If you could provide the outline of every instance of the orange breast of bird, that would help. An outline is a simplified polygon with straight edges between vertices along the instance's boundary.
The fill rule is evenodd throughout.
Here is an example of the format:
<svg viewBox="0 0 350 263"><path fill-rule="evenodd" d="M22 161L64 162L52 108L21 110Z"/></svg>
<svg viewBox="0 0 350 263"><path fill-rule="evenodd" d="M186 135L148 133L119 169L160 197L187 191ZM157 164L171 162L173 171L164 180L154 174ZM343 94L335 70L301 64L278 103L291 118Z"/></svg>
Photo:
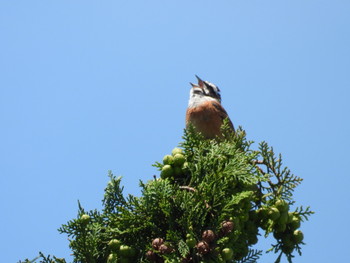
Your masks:
<svg viewBox="0 0 350 263"><path fill-rule="evenodd" d="M210 139L214 138L221 135L221 126L223 122L222 113L219 109L218 105L214 105L216 102L209 101L205 102L199 106L187 109L186 116L186 126L188 127L189 124L192 124L197 131L201 133L205 138Z"/></svg>

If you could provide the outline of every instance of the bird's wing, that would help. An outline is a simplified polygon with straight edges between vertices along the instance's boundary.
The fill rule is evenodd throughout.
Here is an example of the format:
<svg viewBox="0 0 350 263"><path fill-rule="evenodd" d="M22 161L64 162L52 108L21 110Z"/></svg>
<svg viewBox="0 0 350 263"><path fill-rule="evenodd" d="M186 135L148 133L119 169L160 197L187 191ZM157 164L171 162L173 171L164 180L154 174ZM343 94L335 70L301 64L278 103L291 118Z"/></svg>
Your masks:
<svg viewBox="0 0 350 263"><path fill-rule="evenodd" d="M226 111L223 107L219 102L214 102L212 103L213 105L217 110L219 114L219 115L223 122L226 119L228 119L229 125L232 129L234 132L234 127L232 122L229 117Z"/></svg>

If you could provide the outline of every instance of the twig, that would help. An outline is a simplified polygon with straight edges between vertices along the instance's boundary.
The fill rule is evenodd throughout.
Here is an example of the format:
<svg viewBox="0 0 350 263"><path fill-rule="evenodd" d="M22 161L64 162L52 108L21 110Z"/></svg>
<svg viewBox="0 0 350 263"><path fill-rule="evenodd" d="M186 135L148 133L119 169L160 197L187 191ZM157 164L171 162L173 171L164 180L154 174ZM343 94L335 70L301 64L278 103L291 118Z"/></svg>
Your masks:
<svg viewBox="0 0 350 263"><path fill-rule="evenodd" d="M186 190L190 192L194 192L192 193L198 192L195 188L188 186L180 186L178 187L182 190ZM211 208L210 207L206 200L204 200L204 202L206 206L207 209Z"/></svg>
<svg viewBox="0 0 350 263"><path fill-rule="evenodd" d="M255 166L260 172L260 173L264 175L267 174L262 168L258 166L259 164L264 165L268 168L269 168L267 164L262 160L253 160L253 163ZM275 189L275 184L271 182L272 181L268 179L267 183L269 184L272 190L275 194L277 193ZM276 175L275 173L276 177L278 177L277 175ZM280 181L279 178L278 179L278 181Z"/></svg>
<svg viewBox="0 0 350 263"><path fill-rule="evenodd" d="M189 186L179 186L180 189L189 191L190 192L196 192L198 191L194 188Z"/></svg>

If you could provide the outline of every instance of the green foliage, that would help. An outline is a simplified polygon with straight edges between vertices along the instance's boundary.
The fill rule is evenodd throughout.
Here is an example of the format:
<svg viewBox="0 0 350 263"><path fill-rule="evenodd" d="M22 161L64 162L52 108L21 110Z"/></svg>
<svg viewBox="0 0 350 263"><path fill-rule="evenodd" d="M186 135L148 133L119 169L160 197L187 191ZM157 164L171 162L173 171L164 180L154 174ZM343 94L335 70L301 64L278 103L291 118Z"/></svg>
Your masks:
<svg viewBox="0 0 350 263"><path fill-rule="evenodd" d="M105 190L102 211L85 211L80 204L77 217L62 225L58 232L68 235L75 263L138 262L219 262L252 263L257 261L263 252L254 248L262 232L266 237L272 233L276 240L270 250L278 254L276 262L280 262L283 253L291 263L294 252L301 253L303 234L299 229L301 222L305 221L313 213L310 208L296 207L294 211L290 211L291 207L296 205L293 199L293 192L303 179L293 175L287 167L282 167L282 155L275 156L273 149L264 142L260 143L257 150L251 150L252 142L246 140L244 131L240 128L233 134L226 123L222 128L223 136L214 140L205 140L190 127L185 132L183 142L163 159L162 163L157 162L154 166L159 169L160 177L155 177L147 182L140 182L141 196L124 195L120 177L116 177L109 171L110 180ZM49 263L65 263L64 259L46 257L40 253L40 262Z"/></svg>
<svg viewBox="0 0 350 263"><path fill-rule="evenodd" d="M39 263L66 263L65 259L61 258L58 258L54 256L52 258L49 254L49 256L45 256L42 252L39 252L39 256L32 260L27 259L23 261L19 261L18 263L30 263L39 262L36 260L40 259Z"/></svg>

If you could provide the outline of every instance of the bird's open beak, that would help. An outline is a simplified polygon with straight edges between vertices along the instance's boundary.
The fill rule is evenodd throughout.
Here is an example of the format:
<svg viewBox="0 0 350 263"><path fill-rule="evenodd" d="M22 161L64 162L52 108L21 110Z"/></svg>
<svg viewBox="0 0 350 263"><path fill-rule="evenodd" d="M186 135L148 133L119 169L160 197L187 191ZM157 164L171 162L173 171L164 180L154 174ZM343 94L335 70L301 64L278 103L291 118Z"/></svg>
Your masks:
<svg viewBox="0 0 350 263"><path fill-rule="evenodd" d="M192 87L193 88L197 87L199 86L190 82L190 84Z"/></svg>
<svg viewBox="0 0 350 263"><path fill-rule="evenodd" d="M198 81L198 87L199 85L202 89L204 84L203 80L202 80L196 75L195 75Z"/></svg>

